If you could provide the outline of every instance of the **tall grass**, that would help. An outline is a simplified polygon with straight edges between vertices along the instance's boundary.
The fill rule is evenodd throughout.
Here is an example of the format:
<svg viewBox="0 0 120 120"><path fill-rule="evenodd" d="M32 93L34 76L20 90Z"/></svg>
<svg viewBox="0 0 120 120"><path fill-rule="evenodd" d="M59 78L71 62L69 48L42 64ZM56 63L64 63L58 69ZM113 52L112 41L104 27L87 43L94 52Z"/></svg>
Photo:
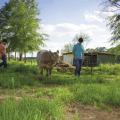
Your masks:
<svg viewBox="0 0 120 120"><path fill-rule="evenodd" d="M69 103L74 102L78 102L82 104L99 105L101 104L113 106L120 106L120 75L119 73L120 69L120 65L118 64L113 65L105 64L107 65L102 65L93 68L93 73L91 76L90 72L90 68L83 68L82 70L82 74L80 78L76 78L73 74L60 73L53 69L53 73L51 78L46 78L40 81L38 80L39 73L38 69L36 65L27 64L12 62L7 69L0 69L0 87L5 88L10 88L12 89L19 88L23 89L23 86L27 86L31 89L33 88L31 87L35 87L36 91L33 93L31 92L32 90L30 90L31 94L33 94L36 99L40 99L43 98L48 99L51 101L53 100L61 104L66 105Z"/></svg>
<svg viewBox="0 0 120 120"><path fill-rule="evenodd" d="M93 84L86 85L82 84L81 85L79 84L80 85L75 85L72 89L73 94L74 92L74 97L75 101L76 101L80 102L84 104L97 105L103 105L101 104L112 106L120 107L120 84L119 87L112 86L112 83L111 85L107 85Z"/></svg>
<svg viewBox="0 0 120 120"><path fill-rule="evenodd" d="M7 67L9 68L4 69L0 68L0 86L4 88L19 88L25 85L33 86L34 85L38 84L38 81L36 79L36 75L39 74L38 70L36 66L25 65L20 63L19 64L15 62L14 62ZM13 83L14 81L14 85L13 87Z"/></svg>
<svg viewBox="0 0 120 120"><path fill-rule="evenodd" d="M67 87L62 88L64 87L58 87L56 88L47 88L49 89L42 88L36 91L36 95L34 95L38 98L40 98L44 97L42 98L46 97L50 99L53 99L57 102L65 104L69 104L73 99L74 97L72 91L71 93Z"/></svg>
<svg viewBox="0 0 120 120"><path fill-rule="evenodd" d="M103 74L112 75L119 75L120 68L120 64L102 64L98 67L97 68L99 72L99 73Z"/></svg>
<svg viewBox="0 0 120 120"><path fill-rule="evenodd" d="M60 105L56 103L53 100L52 102L39 100L30 98L26 98L22 100L17 102L14 100L10 99L3 101L5 102L0 103L0 120L63 120L63 111Z"/></svg>

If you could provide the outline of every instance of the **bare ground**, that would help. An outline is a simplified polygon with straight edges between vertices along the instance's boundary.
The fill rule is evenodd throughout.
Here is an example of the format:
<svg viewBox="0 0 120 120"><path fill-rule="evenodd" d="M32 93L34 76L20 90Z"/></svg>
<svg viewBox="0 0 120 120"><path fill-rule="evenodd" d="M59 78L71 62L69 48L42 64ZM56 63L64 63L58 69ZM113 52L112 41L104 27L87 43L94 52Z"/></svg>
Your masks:
<svg viewBox="0 0 120 120"><path fill-rule="evenodd" d="M66 109L66 120L74 120L74 117L76 113L80 115L81 116L76 119L78 120L120 120L120 108L113 108L109 111L110 110L100 109L97 108L92 106L81 105L76 103L72 103L74 104L68 106Z"/></svg>

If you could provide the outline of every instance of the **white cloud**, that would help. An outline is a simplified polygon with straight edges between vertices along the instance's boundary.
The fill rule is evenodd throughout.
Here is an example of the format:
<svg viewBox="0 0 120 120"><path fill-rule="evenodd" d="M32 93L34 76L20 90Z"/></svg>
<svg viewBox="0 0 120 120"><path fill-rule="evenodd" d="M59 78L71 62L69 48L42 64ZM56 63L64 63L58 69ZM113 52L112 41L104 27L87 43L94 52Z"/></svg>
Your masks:
<svg viewBox="0 0 120 120"><path fill-rule="evenodd" d="M101 11L98 10L94 11L94 14L96 14L103 18L104 18L114 15L114 13L110 11Z"/></svg>
<svg viewBox="0 0 120 120"><path fill-rule="evenodd" d="M69 23L62 23L60 24L50 25L48 24L44 25L43 23L42 27L42 31L46 33L51 36L57 37L61 37L68 36L66 35L72 36L77 33L82 31L83 32L92 34L91 33L91 31L97 30L98 31L103 31L105 30L97 25L92 24L90 25L86 24L82 24L78 25Z"/></svg>
<svg viewBox="0 0 120 120"><path fill-rule="evenodd" d="M57 24L43 24L42 27L43 32L47 33L50 36L48 41L46 41L46 47L43 48L46 49L54 51L59 50L57 49L61 50L65 44L71 42L75 35L80 32L85 33L86 33L90 36L92 40L87 46L87 47L94 48L100 46L104 46L109 47L109 44L106 42L108 41L110 37L110 33L106 28L105 26L101 27L101 25L89 24L80 24L80 25L69 23L61 23Z"/></svg>
<svg viewBox="0 0 120 120"><path fill-rule="evenodd" d="M114 13L109 11L102 11L96 10L94 11L91 13L92 12L88 13L90 12L85 13L84 17L87 22L97 23L101 23L105 22L106 18L108 18L110 16L114 15Z"/></svg>
<svg viewBox="0 0 120 120"><path fill-rule="evenodd" d="M85 14L85 20L86 20L90 22L96 22L94 21L99 22L103 22L103 19L97 15L93 14Z"/></svg>

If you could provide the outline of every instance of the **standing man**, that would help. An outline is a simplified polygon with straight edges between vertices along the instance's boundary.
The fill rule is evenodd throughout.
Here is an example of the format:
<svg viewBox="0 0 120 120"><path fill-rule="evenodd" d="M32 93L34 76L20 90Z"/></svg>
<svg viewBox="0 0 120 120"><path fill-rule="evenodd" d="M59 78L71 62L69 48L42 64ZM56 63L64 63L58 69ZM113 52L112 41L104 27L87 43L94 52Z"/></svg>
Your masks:
<svg viewBox="0 0 120 120"><path fill-rule="evenodd" d="M0 67L4 66L5 69L7 66L7 61L6 48L6 42L2 41L0 41L0 59L2 59L2 62L0 63Z"/></svg>
<svg viewBox="0 0 120 120"><path fill-rule="evenodd" d="M79 38L78 41L78 43L74 45L73 50L74 59L74 63L76 67L75 72L75 76L79 76L78 77L80 76L81 68L83 62L84 56L84 49L82 44L83 42L83 38Z"/></svg>

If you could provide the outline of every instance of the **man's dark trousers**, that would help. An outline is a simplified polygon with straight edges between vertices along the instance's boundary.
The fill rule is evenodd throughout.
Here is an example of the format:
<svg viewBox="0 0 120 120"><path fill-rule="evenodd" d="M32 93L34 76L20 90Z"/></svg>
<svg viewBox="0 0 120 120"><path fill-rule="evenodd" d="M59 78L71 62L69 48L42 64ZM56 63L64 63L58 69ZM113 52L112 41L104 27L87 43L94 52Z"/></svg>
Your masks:
<svg viewBox="0 0 120 120"><path fill-rule="evenodd" d="M7 66L7 59L6 55L2 55L2 62L0 63L0 67L3 66L4 66L5 69Z"/></svg>
<svg viewBox="0 0 120 120"><path fill-rule="evenodd" d="M75 65L76 67L75 72L75 76L78 76L79 78L80 75L82 63L82 59L75 59Z"/></svg>

